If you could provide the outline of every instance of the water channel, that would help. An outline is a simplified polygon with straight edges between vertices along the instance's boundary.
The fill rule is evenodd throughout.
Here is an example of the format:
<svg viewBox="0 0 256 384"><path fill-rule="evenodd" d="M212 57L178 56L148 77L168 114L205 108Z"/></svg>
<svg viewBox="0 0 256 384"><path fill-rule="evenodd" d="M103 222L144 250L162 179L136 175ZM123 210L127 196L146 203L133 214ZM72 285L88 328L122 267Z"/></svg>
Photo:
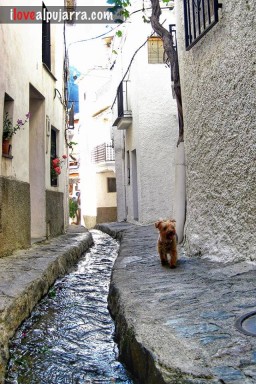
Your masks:
<svg viewBox="0 0 256 384"><path fill-rule="evenodd" d="M35 308L30 316L17 331L11 342L10 351L11 355L5 384L110 384L114 383L133 384L132 380L121 363L117 359L117 347L113 339L114 331L114 325L107 308L107 298L112 267L118 252L118 243L109 236L93 229L94 246L84 254L77 265L65 276L58 279L48 293Z"/></svg>

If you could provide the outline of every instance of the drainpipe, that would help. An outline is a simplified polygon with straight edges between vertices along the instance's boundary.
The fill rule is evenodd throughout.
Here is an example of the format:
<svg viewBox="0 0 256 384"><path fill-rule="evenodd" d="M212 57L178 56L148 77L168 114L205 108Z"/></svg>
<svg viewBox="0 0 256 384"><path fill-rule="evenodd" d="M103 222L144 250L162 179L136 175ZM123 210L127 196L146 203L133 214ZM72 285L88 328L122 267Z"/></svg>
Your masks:
<svg viewBox="0 0 256 384"><path fill-rule="evenodd" d="M178 146L176 151L175 172L175 191L174 216L176 220L176 229L178 237L180 244L183 240L184 236L184 229L186 217L186 176L185 155L184 142L180 142Z"/></svg>
<svg viewBox="0 0 256 384"><path fill-rule="evenodd" d="M125 133L123 132L123 167L123 173L124 181L123 179L124 191L124 212L125 214L124 221L127 221L127 189L126 182L127 178L126 171L126 152L125 137Z"/></svg>

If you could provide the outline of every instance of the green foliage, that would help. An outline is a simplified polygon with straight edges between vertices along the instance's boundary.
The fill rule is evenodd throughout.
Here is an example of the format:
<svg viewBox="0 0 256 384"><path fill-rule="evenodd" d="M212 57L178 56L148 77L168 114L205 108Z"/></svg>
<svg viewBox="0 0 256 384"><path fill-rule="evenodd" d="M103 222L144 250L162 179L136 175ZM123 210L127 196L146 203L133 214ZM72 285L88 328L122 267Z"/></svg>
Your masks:
<svg viewBox="0 0 256 384"><path fill-rule="evenodd" d="M120 12L120 13L123 17L127 19L128 17L129 19L130 14L128 10L126 9L122 9Z"/></svg>
<svg viewBox="0 0 256 384"><path fill-rule="evenodd" d="M127 6L128 8L131 4L129 0L107 0L107 3L111 5L111 8L107 9L114 14L119 16L122 17L122 18L115 20L116 23L122 23L124 22L123 18L125 19L129 18L130 14L130 13L127 8Z"/></svg>
<svg viewBox="0 0 256 384"><path fill-rule="evenodd" d="M67 143L67 144L69 148L69 150L70 148L72 152L74 149L73 147L79 143L71 141Z"/></svg>
<svg viewBox="0 0 256 384"><path fill-rule="evenodd" d="M24 121L20 119L18 119L16 125L13 125L13 124L9 116L8 112L5 112L5 113L3 121L3 139L7 139L5 140L11 139L12 136L17 133L17 131L24 128L24 126L28 121L30 117L30 114L29 111L26 115L26 119Z"/></svg>
<svg viewBox="0 0 256 384"><path fill-rule="evenodd" d="M48 293L48 296L51 298L55 298L56 296L56 289L53 287L51 287Z"/></svg>
<svg viewBox="0 0 256 384"><path fill-rule="evenodd" d="M77 201L73 200L74 199L69 199L69 217L72 219L74 219L76 215L76 213L78 209L78 205Z"/></svg>
<svg viewBox="0 0 256 384"><path fill-rule="evenodd" d="M73 141L68 142L66 138L66 143L69 149L71 150L71 155L73 153L74 149L74 148L78 143L77 142L73 142Z"/></svg>
<svg viewBox="0 0 256 384"><path fill-rule="evenodd" d="M150 23L150 20L143 15L142 16L143 22L148 23Z"/></svg>
<svg viewBox="0 0 256 384"><path fill-rule="evenodd" d="M124 8L131 5L130 1L128 0L107 0L107 4L118 6Z"/></svg>

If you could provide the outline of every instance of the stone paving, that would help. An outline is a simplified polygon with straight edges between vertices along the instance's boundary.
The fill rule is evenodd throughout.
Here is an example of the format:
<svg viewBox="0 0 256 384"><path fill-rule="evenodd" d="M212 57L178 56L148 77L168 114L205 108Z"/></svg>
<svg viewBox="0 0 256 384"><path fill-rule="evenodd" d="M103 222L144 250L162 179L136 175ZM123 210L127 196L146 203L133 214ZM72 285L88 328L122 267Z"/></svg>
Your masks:
<svg viewBox="0 0 256 384"><path fill-rule="evenodd" d="M215 262L201 258L188 258L180 246L178 267L174 270L161 265L156 250L157 232L153 225L147 226L138 226L126 223L111 223L96 226L114 237L121 238L120 252L113 269L109 300L109 307L116 323L116 335L120 350L120 357L135 374L139 384L185 383L204 384L208 383L243 384L256 383L256 337L244 334L237 329L235 323L239 317L256 309L256 264L244 262L230 264Z"/></svg>
<svg viewBox="0 0 256 384"><path fill-rule="evenodd" d="M137 384L207 384L245 384L256 383L256 337L245 335L236 328L235 323L240 316L256 310L256 265L244 262L233 264L212 262L202 258L188 258L181 246L179 250L180 257L177 268L173 270L161 265L156 250L157 232L153 225L141 226L125 223L99 224L99 229L121 239L120 251L115 263L112 275L109 298L109 307L116 323L116 335L120 350L120 357L138 378ZM92 236L82 228L72 227L67 234L54 239L33 245L30 249L16 252L10 256L0 259L0 384L4 383L3 375L8 357L8 341L24 318L28 316L33 307L47 291L56 278L67 271L70 267L92 243Z"/></svg>
<svg viewBox="0 0 256 384"><path fill-rule="evenodd" d="M53 239L34 244L28 249L18 251L7 257L0 258L0 384L4 384L4 375L9 354L8 347L8 342L13 335L16 329L26 317L28 317L35 304L46 294L50 287L59 276L66 273L69 269L90 246L93 242L91 234L82 227L70 226L68 233Z"/></svg>

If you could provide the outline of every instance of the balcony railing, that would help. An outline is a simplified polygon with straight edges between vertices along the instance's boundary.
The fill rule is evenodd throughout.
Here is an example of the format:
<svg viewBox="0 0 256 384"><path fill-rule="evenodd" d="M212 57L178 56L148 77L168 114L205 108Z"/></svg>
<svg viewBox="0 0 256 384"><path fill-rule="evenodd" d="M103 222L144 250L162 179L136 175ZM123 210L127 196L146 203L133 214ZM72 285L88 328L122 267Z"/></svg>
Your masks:
<svg viewBox="0 0 256 384"><path fill-rule="evenodd" d="M122 81L119 85L117 90L117 94L114 102L112 106L113 120L114 121L113 126L117 126L118 129L126 129L131 125L132 119L132 115L129 95L130 97L129 89L130 85L130 81Z"/></svg>
<svg viewBox="0 0 256 384"><path fill-rule="evenodd" d="M105 143L100 145L99 145L94 148L91 154L91 159L93 163L110 162L114 162L115 160L115 154L114 149L112 145L112 143Z"/></svg>

